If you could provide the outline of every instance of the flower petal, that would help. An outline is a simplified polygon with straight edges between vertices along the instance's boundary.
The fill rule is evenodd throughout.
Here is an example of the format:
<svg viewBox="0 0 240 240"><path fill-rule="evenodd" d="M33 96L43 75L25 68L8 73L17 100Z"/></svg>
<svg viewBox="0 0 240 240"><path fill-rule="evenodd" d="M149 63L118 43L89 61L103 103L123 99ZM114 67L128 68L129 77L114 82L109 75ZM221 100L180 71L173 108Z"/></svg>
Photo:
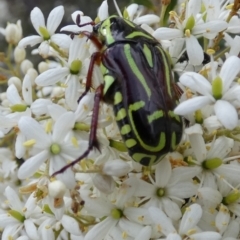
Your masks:
<svg viewBox="0 0 240 240"><path fill-rule="evenodd" d="M215 103L214 108L214 110L216 115L225 128L232 130L233 129L237 126L238 122L238 115L236 109L228 102L223 100L219 100Z"/></svg>
<svg viewBox="0 0 240 240"><path fill-rule="evenodd" d="M157 23L161 20L160 19L157 15L153 14L146 14L146 15L139 17L138 17L132 21L136 24L139 25L140 25L144 23L149 25Z"/></svg>
<svg viewBox="0 0 240 240"><path fill-rule="evenodd" d="M29 36L22 39L20 41L18 44L18 46L24 48L29 45L30 47L31 45L31 47L36 45L37 44L42 42L43 40L43 38L42 37L37 35L32 35L34 36Z"/></svg>
<svg viewBox="0 0 240 240"><path fill-rule="evenodd" d="M177 38L179 38L183 37L183 35L182 31L181 31L177 29L168 28L162 27L164 28L158 28L158 29L154 31L153 36L154 37L158 40L169 40Z"/></svg>
<svg viewBox="0 0 240 240"><path fill-rule="evenodd" d="M161 228L161 232L167 236L170 233L175 233L176 231L173 225L172 224L171 220L167 217L163 211L158 208L154 207L150 207L149 210L150 215L154 223L155 224L160 226Z"/></svg>
<svg viewBox="0 0 240 240"><path fill-rule="evenodd" d="M211 97L212 97L212 86L206 78L199 74L194 72L187 72L182 75L179 80L183 85L198 93Z"/></svg>
<svg viewBox="0 0 240 240"><path fill-rule="evenodd" d="M59 7L55 7L50 13L47 20L47 28L49 32L50 35L53 35L57 28L60 24L62 20L64 14L64 10L63 6L57 6Z"/></svg>
<svg viewBox="0 0 240 240"><path fill-rule="evenodd" d="M223 82L223 92L225 93L229 88L232 82L237 75L240 71L240 60L239 58L235 56L231 56L225 61L220 71L219 77L220 76Z"/></svg>
<svg viewBox="0 0 240 240"><path fill-rule="evenodd" d="M202 215L202 209L200 205L198 204L192 204L191 206L187 207L185 212L182 218L179 228L179 233L182 235L187 234L188 230L193 229L199 221Z"/></svg>
<svg viewBox="0 0 240 240"><path fill-rule="evenodd" d="M69 216L65 215L64 214L61 220L62 226L63 224L64 229L72 234L79 236L82 236L82 232L80 230L78 222L73 218Z"/></svg>
<svg viewBox="0 0 240 240"><path fill-rule="evenodd" d="M215 240L220 240L222 239L222 235L216 232L205 231L207 232L196 233L191 235L191 239L198 240L204 240L208 239Z"/></svg>
<svg viewBox="0 0 240 240"><path fill-rule="evenodd" d="M227 28L227 26L228 26L226 22L222 20L213 20L208 22L196 25L193 29L192 32L195 36L197 34L210 33L217 33Z"/></svg>
<svg viewBox="0 0 240 240"><path fill-rule="evenodd" d="M211 146L210 150L208 151L207 158L209 159L214 158L218 158L222 159L226 157L231 150L234 144L234 140L229 138L222 136L215 140Z"/></svg>
<svg viewBox="0 0 240 240"><path fill-rule="evenodd" d="M31 105L32 103L32 85L31 80L29 74L26 74L23 80L22 88L22 92L23 98L27 105Z"/></svg>
<svg viewBox="0 0 240 240"><path fill-rule="evenodd" d="M116 220L110 217L108 217L101 222L97 224L92 228L89 230L85 236L84 240L102 239L103 239L110 230L117 224L118 220Z"/></svg>
<svg viewBox="0 0 240 240"><path fill-rule="evenodd" d="M186 50L189 58L189 62L194 65L198 65L202 64L204 57L203 50L197 39L192 35L189 36L191 37L186 37Z"/></svg>
<svg viewBox="0 0 240 240"><path fill-rule="evenodd" d="M38 170L41 165L41 164L45 162L49 156L49 152L48 150L44 150L30 158L25 161L21 166L18 171L18 178L21 179L25 179L31 176Z"/></svg>
<svg viewBox="0 0 240 240"><path fill-rule="evenodd" d="M50 69L46 71L41 74L35 79L35 83L40 86L47 86L52 85L63 79L65 77L66 77L69 72L69 69L66 67L62 67L64 68L58 68Z"/></svg>
<svg viewBox="0 0 240 240"><path fill-rule="evenodd" d="M19 121L18 126L21 132L26 136L28 140L31 139L35 139L37 143L41 145L41 149L43 149L47 147L51 142L49 137L46 133L43 128L36 120L32 118L27 116L23 116Z"/></svg>
<svg viewBox="0 0 240 240"><path fill-rule="evenodd" d="M75 110L76 109L78 104L77 101L79 97L79 90L81 87L79 80L79 77L76 75L70 75L68 81L68 87L66 88L65 95L65 99L68 106L73 110Z"/></svg>
<svg viewBox="0 0 240 240"><path fill-rule="evenodd" d="M212 102L210 98L207 96L199 96L188 100L181 103L175 108L174 113L178 115L184 115L195 112L195 111L200 109L206 105L211 103Z"/></svg>
<svg viewBox="0 0 240 240"><path fill-rule="evenodd" d="M70 45L71 41L71 39L68 35L62 34L53 34L51 37L51 41L52 41L60 47L64 49L68 49Z"/></svg>
<svg viewBox="0 0 240 240"><path fill-rule="evenodd" d="M164 158L163 160L158 163L155 172L155 181L157 186L160 187L165 187L167 184L171 176L172 172L172 170L170 162L168 158Z"/></svg>
<svg viewBox="0 0 240 240"><path fill-rule="evenodd" d="M19 104L23 103L22 102L22 100L15 85L13 84L11 84L8 88L6 93L7 95L7 97L9 101L12 105Z"/></svg>
<svg viewBox="0 0 240 240"><path fill-rule="evenodd" d="M75 122L74 113L72 112L66 112L58 118L55 124L53 129L53 133L52 137L53 141L58 142L58 143L63 142L65 137L66 137L70 130L72 130L73 127Z"/></svg>
<svg viewBox="0 0 240 240"><path fill-rule="evenodd" d="M23 204L20 200L18 194L9 186L7 186L4 192L4 194L7 199L10 206L10 208L11 208L20 212L21 213L23 209Z"/></svg>
<svg viewBox="0 0 240 240"><path fill-rule="evenodd" d="M104 1L103 1L98 10L98 16L100 20L101 21L102 21L108 18L109 14L108 13L108 4L106 0Z"/></svg>
<svg viewBox="0 0 240 240"><path fill-rule="evenodd" d="M39 30L39 27L45 27L45 19L43 14L41 10L37 7L35 7L31 12L30 16L32 24L33 24L33 26L39 35L41 36L41 34Z"/></svg>

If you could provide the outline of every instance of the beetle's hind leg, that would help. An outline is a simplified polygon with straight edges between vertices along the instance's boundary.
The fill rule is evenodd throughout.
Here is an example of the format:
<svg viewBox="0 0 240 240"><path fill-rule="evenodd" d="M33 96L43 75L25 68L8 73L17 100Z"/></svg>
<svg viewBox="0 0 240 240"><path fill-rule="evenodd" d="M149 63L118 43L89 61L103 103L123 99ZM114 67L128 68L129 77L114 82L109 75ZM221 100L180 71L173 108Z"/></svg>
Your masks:
<svg viewBox="0 0 240 240"><path fill-rule="evenodd" d="M91 126L89 138L89 142L88 147L84 153L75 160L70 163L66 165L62 168L54 173L53 174L52 176L62 173L69 168L73 166L80 161L86 157L87 157L90 152L93 148L97 148L100 152L99 144L97 138L97 128L99 112L100 107L100 103L102 99L103 95L103 84L101 84L96 90L94 100L93 114L92 115Z"/></svg>

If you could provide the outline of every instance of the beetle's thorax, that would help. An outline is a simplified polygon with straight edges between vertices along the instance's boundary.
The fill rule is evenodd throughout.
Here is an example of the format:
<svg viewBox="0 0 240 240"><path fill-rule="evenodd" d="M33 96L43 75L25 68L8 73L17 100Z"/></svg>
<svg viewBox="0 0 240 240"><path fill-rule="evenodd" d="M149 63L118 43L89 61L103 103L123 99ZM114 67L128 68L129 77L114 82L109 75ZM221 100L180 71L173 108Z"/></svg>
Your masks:
<svg viewBox="0 0 240 240"><path fill-rule="evenodd" d="M105 46L109 46L120 42L135 42L139 41L139 38L146 41L155 42L155 40L150 34L145 31L139 26L130 21L127 20L117 16L112 16L101 22L94 27L94 31L98 36L104 44Z"/></svg>

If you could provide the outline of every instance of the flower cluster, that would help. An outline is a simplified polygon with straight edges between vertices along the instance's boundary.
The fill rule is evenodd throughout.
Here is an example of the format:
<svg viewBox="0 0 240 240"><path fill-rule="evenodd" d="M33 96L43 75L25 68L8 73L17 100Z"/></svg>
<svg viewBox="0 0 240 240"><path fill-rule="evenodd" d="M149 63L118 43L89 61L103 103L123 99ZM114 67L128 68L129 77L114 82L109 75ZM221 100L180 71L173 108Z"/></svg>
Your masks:
<svg viewBox="0 0 240 240"><path fill-rule="evenodd" d="M56 30L64 17L64 6L58 6L51 11L47 19L46 24L42 11L36 6L31 12L30 19L38 35L23 38L20 19L16 24L10 22L6 28L0 28L0 33L4 35L9 47L7 53L2 53L0 71L1 83L6 85L6 90L0 93L0 186L1 192L0 219L1 239L36 240L46 239L79 240L151 240L166 239L170 240L207 239L216 240L221 239L232 240L240 238L240 85L240 0L197 0L176 1L175 5L168 1L163 1L158 15L148 12L143 6L132 4L126 8L122 14L115 3L119 16L126 19L143 28L142 35L150 34L157 40L172 61L172 67L176 82L170 91L180 90L179 102L173 113L183 118L184 128L181 141L174 152L169 153L156 165L145 167L134 161L128 154L116 122L112 108L99 93L105 93L114 80L106 74L107 70L99 64L101 53L109 49L101 41L101 37L93 37L94 25L108 18L108 2L104 0L99 8L95 21L79 10L72 14L73 25L65 26L56 34ZM29 45L38 47L31 53L38 54L43 58L37 67L26 57L26 49ZM112 38L107 28L105 34ZM164 134L172 134L170 130Z"/></svg>

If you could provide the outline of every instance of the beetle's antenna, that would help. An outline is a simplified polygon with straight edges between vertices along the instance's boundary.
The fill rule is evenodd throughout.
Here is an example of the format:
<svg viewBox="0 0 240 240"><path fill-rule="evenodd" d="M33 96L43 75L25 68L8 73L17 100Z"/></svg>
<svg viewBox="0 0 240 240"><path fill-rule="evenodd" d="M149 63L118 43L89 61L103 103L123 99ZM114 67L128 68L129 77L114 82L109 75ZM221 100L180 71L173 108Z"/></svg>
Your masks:
<svg viewBox="0 0 240 240"><path fill-rule="evenodd" d="M118 5L117 4L116 0L113 0L114 6L115 4L116 11L117 11L119 16L122 17L123 17L123 16L120 10Z"/></svg>

